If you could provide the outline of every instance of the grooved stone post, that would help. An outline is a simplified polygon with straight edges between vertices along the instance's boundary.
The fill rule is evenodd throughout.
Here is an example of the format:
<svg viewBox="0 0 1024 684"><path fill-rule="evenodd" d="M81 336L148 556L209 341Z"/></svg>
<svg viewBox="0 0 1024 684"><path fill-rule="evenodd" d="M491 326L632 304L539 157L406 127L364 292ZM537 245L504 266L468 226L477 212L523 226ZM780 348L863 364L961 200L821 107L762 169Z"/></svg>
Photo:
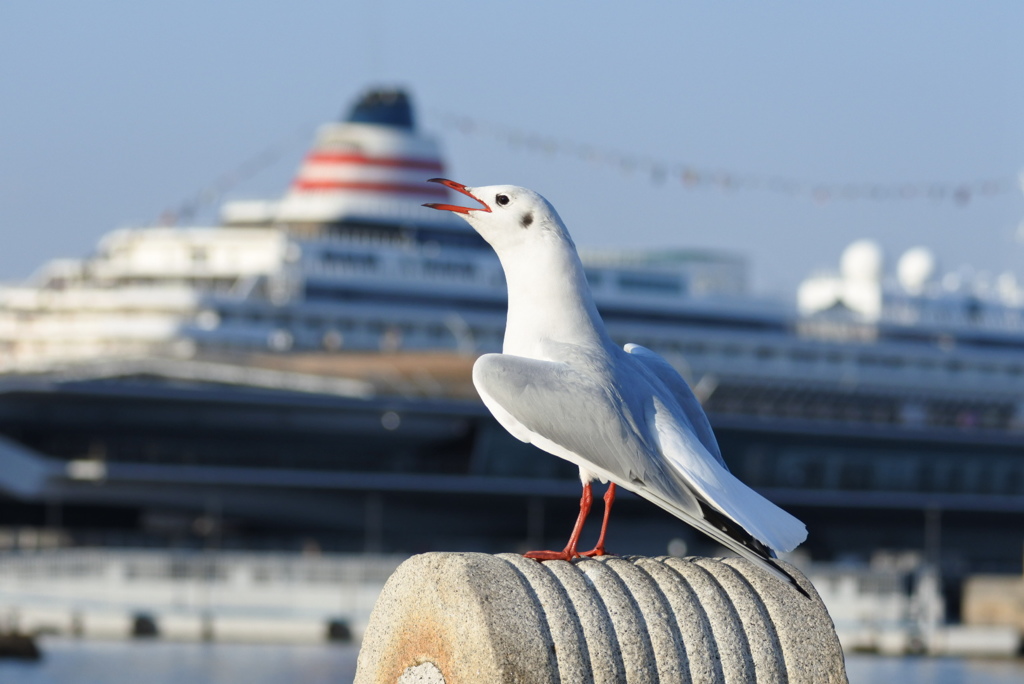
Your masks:
<svg viewBox="0 0 1024 684"><path fill-rule="evenodd" d="M792 566L786 566L810 598L742 559L614 557L540 563L514 554L430 553L409 558L390 577L373 610L358 658L356 684L603 683L733 682L738 683L847 683L844 659L831 619L811 583Z"/></svg>

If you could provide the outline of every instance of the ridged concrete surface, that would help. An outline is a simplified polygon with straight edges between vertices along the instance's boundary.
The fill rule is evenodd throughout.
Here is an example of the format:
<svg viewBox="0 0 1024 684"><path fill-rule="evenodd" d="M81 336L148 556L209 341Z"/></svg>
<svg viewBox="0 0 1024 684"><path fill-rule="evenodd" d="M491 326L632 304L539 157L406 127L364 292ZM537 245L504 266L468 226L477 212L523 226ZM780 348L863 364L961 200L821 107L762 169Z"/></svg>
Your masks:
<svg viewBox="0 0 1024 684"><path fill-rule="evenodd" d="M540 563L514 554L432 553L411 557L391 576L374 609L359 655L356 684L391 684L418 681L449 684L492 682L551 683L705 683L846 683L843 655L830 618L812 585L793 566L786 566L811 598L741 559L614 557Z"/></svg>

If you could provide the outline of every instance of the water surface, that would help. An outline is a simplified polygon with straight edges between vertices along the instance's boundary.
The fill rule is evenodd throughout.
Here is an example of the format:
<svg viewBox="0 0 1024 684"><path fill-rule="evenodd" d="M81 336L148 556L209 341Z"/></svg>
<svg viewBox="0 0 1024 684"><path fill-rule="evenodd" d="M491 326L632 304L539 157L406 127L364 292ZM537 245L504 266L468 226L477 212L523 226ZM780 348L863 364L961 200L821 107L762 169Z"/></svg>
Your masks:
<svg viewBox="0 0 1024 684"><path fill-rule="evenodd" d="M184 643L157 641L109 642L51 638L40 642L45 656L39 663L0 661L0 683L39 684L238 684L348 684L354 677L358 647L353 645L259 645ZM1024 660L970 660L951 658L886 657L852 654L846 659L850 684L1016 684L1024 681Z"/></svg>
<svg viewBox="0 0 1024 684"><path fill-rule="evenodd" d="M348 684L354 677L358 647L353 645L264 645L151 641L110 642L52 638L40 642L45 657L39 662L0 661L0 683L37 684L219 684Z"/></svg>

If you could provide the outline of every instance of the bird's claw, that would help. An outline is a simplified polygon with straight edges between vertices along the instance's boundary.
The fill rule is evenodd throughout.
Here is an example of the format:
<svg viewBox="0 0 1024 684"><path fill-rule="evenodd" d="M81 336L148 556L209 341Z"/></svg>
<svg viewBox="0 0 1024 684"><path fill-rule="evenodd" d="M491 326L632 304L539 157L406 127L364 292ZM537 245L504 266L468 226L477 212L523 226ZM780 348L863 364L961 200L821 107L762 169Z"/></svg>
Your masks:
<svg viewBox="0 0 1024 684"><path fill-rule="evenodd" d="M530 551L523 554L524 557L535 559L539 561L552 560L561 560L569 562L575 559L582 558L590 558L609 555L615 555L607 553L604 547L595 547L594 549L583 552L567 549L560 551L540 550L542 551Z"/></svg>
<svg viewBox="0 0 1024 684"><path fill-rule="evenodd" d="M523 554L526 558L535 559L539 561L550 560L559 560L570 561L574 558L578 558L581 554L573 550L566 549L562 551L530 551Z"/></svg>

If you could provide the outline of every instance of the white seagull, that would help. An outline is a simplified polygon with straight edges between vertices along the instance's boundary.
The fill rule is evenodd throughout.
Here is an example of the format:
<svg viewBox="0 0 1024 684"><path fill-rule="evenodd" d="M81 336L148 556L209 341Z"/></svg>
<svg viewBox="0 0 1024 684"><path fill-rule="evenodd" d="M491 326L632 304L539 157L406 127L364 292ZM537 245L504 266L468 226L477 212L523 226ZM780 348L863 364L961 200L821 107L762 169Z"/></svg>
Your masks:
<svg viewBox="0 0 1024 684"><path fill-rule="evenodd" d="M534 551L525 555L539 559L563 559L604 554L605 534L616 485L626 488L669 512L773 574L792 583L793 579L772 561L776 552L790 551L807 538L804 524L745 485L728 470L707 418L687 384L669 363L652 351L632 343L620 349L610 337L594 303L576 248L557 212L548 201L530 189L506 185L471 188L447 179L431 179L477 201L479 208L432 203L423 206L458 213L493 247L502 265L508 286L508 313L502 353L483 354L473 365L473 383L496 420L515 437L578 465L583 488L579 517L564 551ZM593 550L580 553L576 546L592 500L591 481L610 482L605 498L604 518L598 544Z"/></svg>

